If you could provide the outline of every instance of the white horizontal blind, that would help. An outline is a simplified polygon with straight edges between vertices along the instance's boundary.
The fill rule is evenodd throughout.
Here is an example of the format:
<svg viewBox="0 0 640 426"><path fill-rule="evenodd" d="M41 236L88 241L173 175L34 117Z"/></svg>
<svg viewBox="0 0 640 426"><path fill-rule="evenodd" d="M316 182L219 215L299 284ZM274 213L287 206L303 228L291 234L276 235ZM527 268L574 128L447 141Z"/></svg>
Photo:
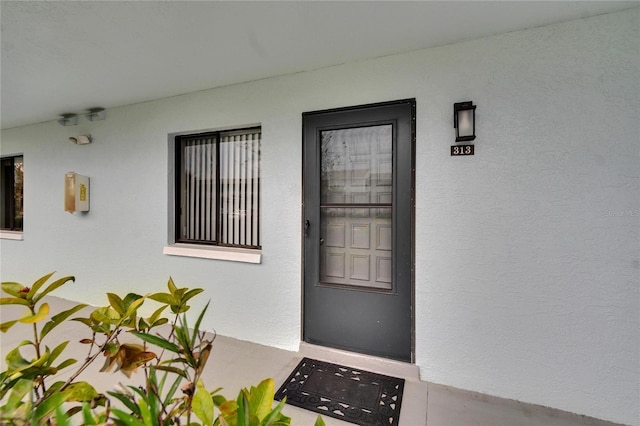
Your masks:
<svg viewBox="0 0 640 426"><path fill-rule="evenodd" d="M251 129L244 131L222 133L220 137L220 175L220 227L219 244L248 247L260 247L260 146L261 134L260 129Z"/></svg>
<svg viewBox="0 0 640 426"><path fill-rule="evenodd" d="M181 212L180 237L184 240L206 242L216 242L216 162L215 135L204 137L196 137L183 140L182 150L181 191Z"/></svg>

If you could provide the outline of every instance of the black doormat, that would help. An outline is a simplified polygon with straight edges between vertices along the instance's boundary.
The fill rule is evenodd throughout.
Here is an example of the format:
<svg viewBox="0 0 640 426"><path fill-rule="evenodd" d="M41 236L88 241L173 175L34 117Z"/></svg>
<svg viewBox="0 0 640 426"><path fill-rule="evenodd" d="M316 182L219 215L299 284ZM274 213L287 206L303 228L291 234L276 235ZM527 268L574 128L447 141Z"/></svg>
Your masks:
<svg viewBox="0 0 640 426"><path fill-rule="evenodd" d="M404 379L397 378L307 358L304 357L275 395L275 400L282 400L286 395L288 404L319 413L323 416L331 417L364 426L375 425L385 425L398 426L404 385Z"/></svg>

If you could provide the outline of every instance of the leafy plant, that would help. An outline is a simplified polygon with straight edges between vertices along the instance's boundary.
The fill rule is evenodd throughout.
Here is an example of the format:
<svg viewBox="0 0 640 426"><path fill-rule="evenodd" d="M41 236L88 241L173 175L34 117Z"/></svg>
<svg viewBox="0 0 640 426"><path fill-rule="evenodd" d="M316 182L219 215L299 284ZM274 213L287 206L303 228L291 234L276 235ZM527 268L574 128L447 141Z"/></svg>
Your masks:
<svg viewBox="0 0 640 426"><path fill-rule="evenodd" d="M7 403L0 408L1 419L25 418L38 425L51 414L63 402L68 401L91 400L97 396L95 389L87 382L78 382L71 386L71 382L65 384L57 382L48 387L46 379L61 370L76 363L72 357L56 363L69 342L61 342L52 349L42 343L45 337L65 320L86 306L81 304L55 315L39 330L38 323L45 321L49 315L50 305L45 302L38 304L43 297L75 278L68 276L59 279L42 288L54 273L50 273L37 280L30 288L15 282L2 282L2 291L11 297L0 297L0 305L20 305L26 308L24 314L17 319L0 324L0 330L4 333L18 323L26 324L31 328L33 340L24 340L6 355L7 369L0 374L0 399L4 399L9 392ZM28 351L31 355L25 355L23 349ZM30 361L24 356L31 356Z"/></svg>
<svg viewBox="0 0 640 426"><path fill-rule="evenodd" d="M260 383L257 387L252 387L248 390L243 388L239 393L237 399L228 401L223 396L212 401L220 410L222 414L212 423L207 423L207 425L224 426L238 426L242 425L251 426L266 426L270 425L277 426L290 424L291 419L283 415L281 412L286 400L281 401L276 407L272 409L273 402L275 391L275 385L273 379L266 379Z"/></svg>
<svg viewBox="0 0 640 426"><path fill-rule="evenodd" d="M30 288L15 282L2 282L2 290L9 296L0 298L0 304L25 306L25 313L16 319L0 324L0 331L5 332L17 324L24 324L32 330L32 340L24 340L6 355L7 369L0 373L0 424L72 424L71 418L78 415L86 426L107 424L141 426L194 425L198 419L204 426L278 426L290 424L291 419L281 413L284 400L273 409L274 383L272 379L265 380L255 387L241 390L236 400L227 400L217 393L221 390L208 391L202 379L202 374L212 349L213 339L199 329L208 305L201 311L192 329L188 325L186 313L190 308L188 302L204 290L198 289L178 288L171 278L167 283L168 291L141 296L130 292L123 298L113 293L107 293L109 305L95 309L86 317L69 318L88 306L81 303L50 317L50 305L42 298L64 284L76 281L71 275L46 284L54 273L39 278ZM79 342L88 346L88 354L66 380L50 383L59 372L79 363L75 358L61 359L69 341L58 342L52 349L44 342L49 333L69 319L87 325L90 335ZM144 369L145 386L125 385L101 395L89 382L77 380L81 373L101 356L106 359L100 371L121 371L128 379L136 369ZM148 299L161 305L148 317L142 317L138 311ZM136 337L138 343L122 342L120 337L124 331ZM168 335L164 336L156 330L168 323ZM168 307L173 315L172 321L162 316ZM316 425L323 425L319 416Z"/></svg>

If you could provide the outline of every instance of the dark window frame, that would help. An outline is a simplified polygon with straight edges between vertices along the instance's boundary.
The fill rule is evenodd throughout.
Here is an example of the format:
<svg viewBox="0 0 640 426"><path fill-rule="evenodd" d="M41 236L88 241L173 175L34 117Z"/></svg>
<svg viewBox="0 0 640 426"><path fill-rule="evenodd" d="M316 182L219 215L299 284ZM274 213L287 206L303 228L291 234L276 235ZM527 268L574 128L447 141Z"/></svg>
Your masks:
<svg viewBox="0 0 640 426"><path fill-rule="evenodd" d="M24 200L24 157L22 153L15 155L0 157L0 163L1 167L0 176L0 186L1 190L0 207L0 229L4 231L9 231L22 232L24 227L23 219L24 213L23 198ZM19 162L20 166L20 181L16 177L16 166Z"/></svg>
<svg viewBox="0 0 640 426"><path fill-rule="evenodd" d="M189 244L200 245L204 247L219 247L261 250L261 215L260 198L261 185L260 148L262 131L261 126L252 126L234 129L179 134L174 136L173 151L174 163L173 196L173 244ZM223 217L225 213L222 210L224 191L221 175L221 144L227 142L222 140L226 135L260 134L257 144L257 173L250 197L254 197L254 191L258 202L255 212L256 218L250 217L257 229L251 231L256 235L248 240L249 244L238 243L225 241L229 237L223 235ZM214 145L215 155L215 168L213 178L215 190L211 194L215 196L213 220L215 239L211 240L184 237L182 229L184 216L183 211L183 186L187 179L184 175L183 164L186 156L184 148L187 142L201 140ZM247 195L248 182L244 182L244 194ZM247 219L245 219L245 239L247 232Z"/></svg>

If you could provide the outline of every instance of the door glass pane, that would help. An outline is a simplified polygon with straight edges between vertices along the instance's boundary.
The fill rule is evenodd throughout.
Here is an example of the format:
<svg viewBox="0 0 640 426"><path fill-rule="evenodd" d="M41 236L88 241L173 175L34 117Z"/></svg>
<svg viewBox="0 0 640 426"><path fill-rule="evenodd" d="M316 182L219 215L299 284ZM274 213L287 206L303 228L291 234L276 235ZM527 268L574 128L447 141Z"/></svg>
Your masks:
<svg viewBox="0 0 640 426"><path fill-rule="evenodd" d="M353 286L381 290L392 290L392 224L391 220L392 204L392 125L382 125L326 131L321 132L321 172L320 282L325 284Z"/></svg>

